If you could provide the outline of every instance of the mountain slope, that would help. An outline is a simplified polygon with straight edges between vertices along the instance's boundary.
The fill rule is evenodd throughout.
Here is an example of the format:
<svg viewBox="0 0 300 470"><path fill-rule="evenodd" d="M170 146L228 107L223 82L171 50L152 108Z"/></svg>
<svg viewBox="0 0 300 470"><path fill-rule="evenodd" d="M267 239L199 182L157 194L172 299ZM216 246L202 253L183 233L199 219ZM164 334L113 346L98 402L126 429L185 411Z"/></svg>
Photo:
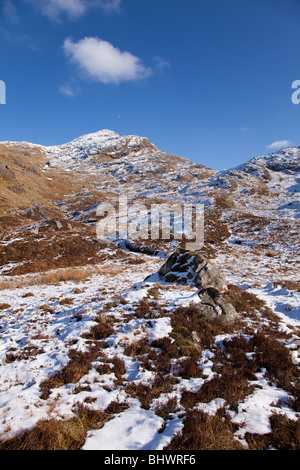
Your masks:
<svg viewBox="0 0 300 470"><path fill-rule="evenodd" d="M44 147L26 143L0 143L0 343L0 450L44 450L49 449L178 450L300 449L299 426L300 399L298 347L300 343L299 226L299 146L253 159L237 168L218 172L180 157L162 152L145 137L121 136L105 129L59 146ZM96 240L96 207L103 201L117 206L120 195L127 195L129 205L140 201L150 210L152 203L205 204L205 245L197 254L185 252L185 239ZM221 314L226 307L232 313L231 322ZM219 289L210 282L226 278Z"/></svg>
<svg viewBox="0 0 300 470"><path fill-rule="evenodd" d="M245 194L250 203L258 209L267 210L275 208L281 216L287 216L291 218L299 218L300 214L299 210L300 174L300 147L282 149L281 151L264 156L255 157L248 162L235 168L217 173L212 179L210 184L220 188L231 189L234 191L240 191L242 200ZM251 198L252 195L257 196L263 196L259 209L259 199ZM268 202L267 206L264 205L264 196Z"/></svg>
<svg viewBox="0 0 300 470"><path fill-rule="evenodd" d="M150 208L152 203L177 203L205 204L205 245L202 251L209 257L215 257L217 252L241 256L252 256L253 252L270 256L267 263L271 268L268 274L272 278L278 274L277 264L280 259L284 259L284 278L295 278L299 246L299 147L289 148L261 157L256 157L234 169L217 172L183 158L162 152L146 138L135 136L121 136L109 130L104 130L80 137L61 146L43 147L25 143L2 143L0 155L0 180L3 206L2 215L14 214L15 220L13 225L17 225L17 218L32 213L32 206L40 205L50 217L81 224L94 230L98 204L106 201L118 205L119 195L126 195L128 203L141 202ZM146 240L134 242L139 245L170 251L162 240ZM30 220L20 219L20 227L25 224L30 226ZM35 230L37 219L33 217L31 224ZM244 264L250 268L253 264L245 260ZM8 219L2 219L4 225ZM45 217L40 215L42 222Z"/></svg>

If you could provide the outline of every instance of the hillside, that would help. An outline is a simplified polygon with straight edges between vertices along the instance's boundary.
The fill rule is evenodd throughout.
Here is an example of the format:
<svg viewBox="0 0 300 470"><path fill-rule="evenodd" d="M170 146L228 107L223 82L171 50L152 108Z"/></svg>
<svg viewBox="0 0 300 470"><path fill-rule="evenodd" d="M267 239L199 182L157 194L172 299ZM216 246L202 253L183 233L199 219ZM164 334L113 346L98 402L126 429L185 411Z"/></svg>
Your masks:
<svg viewBox="0 0 300 470"><path fill-rule="evenodd" d="M219 172L181 157L162 152L145 137L122 136L106 129L59 146L45 147L23 142L4 142L0 143L0 418L0 449L211 450L300 449L300 392L299 377L300 299L299 267L300 147L287 148L275 153L254 158L236 168ZM204 245L196 254L185 250L185 240L139 239L122 238L98 240L96 230L98 204L106 202L118 207L119 195L126 196L129 204L140 203L150 210L152 204L204 204Z"/></svg>

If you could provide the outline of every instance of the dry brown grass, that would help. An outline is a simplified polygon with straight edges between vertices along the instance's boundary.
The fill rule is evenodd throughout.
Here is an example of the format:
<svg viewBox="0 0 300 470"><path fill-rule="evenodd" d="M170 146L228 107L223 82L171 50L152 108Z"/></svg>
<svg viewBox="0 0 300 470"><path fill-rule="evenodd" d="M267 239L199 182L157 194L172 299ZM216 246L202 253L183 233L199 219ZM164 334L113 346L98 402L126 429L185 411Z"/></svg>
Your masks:
<svg viewBox="0 0 300 470"><path fill-rule="evenodd" d="M230 218L232 223L238 227L239 232L251 233L260 231L270 224L271 220L266 217L259 216L252 214L248 212L238 211L232 211Z"/></svg>
<svg viewBox="0 0 300 470"><path fill-rule="evenodd" d="M177 397L173 397L173 398L168 399L165 403L157 405L155 409L155 414L156 414L161 417L166 421L170 419L171 419L171 415L179 410L179 406L178 402Z"/></svg>
<svg viewBox="0 0 300 470"><path fill-rule="evenodd" d="M26 298L34 296L35 295L31 292L28 292L24 294L23 293L22 298Z"/></svg>
<svg viewBox="0 0 300 470"><path fill-rule="evenodd" d="M83 282L88 280L92 276L98 274L104 275L110 277L120 274L122 270L121 266L103 266L101 265L72 267L68 268L62 268L48 272L44 272L26 276L13 276L0 280L0 290L15 289L40 285L57 285L62 282L74 281L75 282ZM78 290L73 293L80 293ZM27 294L28 297L30 294Z"/></svg>
<svg viewBox="0 0 300 470"><path fill-rule="evenodd" d="M92 410L82 405L80 405L76 414L73 418L66 420L59 420L53 419L46 421L39 421L33 429L4 442L0 443L0 450L17 450L21 451L42 450L80 450L86 439L87 431L91 429L99 429L111 418L111 412Z"/></svg>
<svg viewBox="0 0 300 470"><path fill-rule="evenodd" d="M15 348L10 348L7 353L5 357L5 363L11 363L17 361L25 361L36 356L45 352L43 348L40 348L35 345L33 345L29 343L28 345L18 350Z"/></svg>
<svg viewBox="0 0 300 470"><path fill-rule="evenodd" d="M83 334L82 337L86 339L95 340L101 340L106 338L115 333L115 329L113 327L113 322L114 322L113 318L112 318L105 316L99 315L95 320L97 323L93 326L89 332Z"/></svg>
<svg viewBox="0 0 300 470"><path fill-rule="evenodd" d="M147 290L147 293L148 297L152 298L156 300L160 297L159 286L160 288L159 284L157 285L155 285Z"/></svg>
<svg viewBox="0 0 300 470"><path fill-rule="evenodd" d="M171 358L176 358L180 357L178 346L173 341L172 342L170 337L166 337L158 339L157 339L153 341L152 340L151 347L155 348L159 348L161 351L163 356L167 356Z"/></svg>
<svg viewBox="0 0 300 470"><path fill-rule="evenodd" d="M1 303L0 306L0 310L5 310L11 308L11 305L7 303Z"/></svg>
<svg viewBox="0 0 300 470"><path fill-rule="evenodd" d="M47 304L43 304L38 307L39 310L43 310L44 312L53 313L54 313L54 310Z"/></svg>
<svg viewBox="0 0 300 470"><path fill-rule="evenodd" d="M54 203L62 199L65 194L77 192L82 189L82 180L77 176L73 174L71 179L69 173L62 170L49 169L47 173L42 171L45 165L47 158L43 151L39 147L31 148L23 144L13 145L0 144L0 164L2 164L6 171L0 179L0 187L1 191L0 208L1 213L7 214L12 210L30 208L33 204L45 204L52 210L56 211Z"/></svg>
<svg viewBox="0 0 300 470"><path fill-rule="evenodd" d="M261 300L255 295L244 290L235 285L228 285L228 291L223 294L227 301L230 302L238 313L246 313L251 314L256 310L260 310L266 306L265 302Z"/></svg>
<svg viewBox="0 0 300 470"><path fill-rule="evenodd" d="M214 258L216 251L213 245L222 243L231 236L227 223L222 220L222 210L218 208L207 208L205 213L204 242L204 246L200 251L208 258ZM173 237L172 233L169 240L162 239L161 229L158 240L151 240L150 232L148 239L142 240L126 241L126 248L131 251L143 253L156 256L162 251L169 254L170 247L169 244ZM187 242L195 242L195 240L188 240L183 233L182 240L178 240L178 246L184 249Z"/></svg>
<svg viewBox="0 0 300 470"><path fill-rule="evenodd" d="M86 280L93 274L98 271L94 269L89 267L79 267L77 268L71 268L59 269L55 271L45 272L38 274L26 276L14 276L0 281L0 290L11 289L9 290L40 285L57 285L61 282L72 281L78 282L82 282Z"/></svg>
<svg viewBox="0 0 300 470"><path fill-rule="evenodd" d="M147 336L145 336L140 339L133 341L132 341L124 347L124 353L126 356L140 358L145 354L149 354L150 348L148 344L148 340Z"/></svg>
<svg viewBox="0 0 300 470"><path fill-rule="evenodd" d="M215 416L211 416L199 410L189 410L184 421L184 427L182 432L176 434L169 445L164 449L173 451L192 450L206 450L210 451L215 450L244 450L243 446L234 438L234 429L229 417L225 415L221 409Z"/></svg>
<svg viewBox="0 0 300 470"><path fill-rule="evenodd" d="M61 304L59 305L72 305L74 301L74 299L72 298L64 298L62 299L61 299L59 303Z"/></svg>
<svg viewBox="0 0 300 470"><path fill-rule="evenodd" d="M197 392L184 391L180 402L188 411L199 402L207 403L219 397L225 399L231 410L237 410L238 405L245 397L253 392L255 385L256 373L264 368L270 381L291 394L290 407L296 411L300 410L300 397L299 374L297 368L292 362L290 352L285 346L283 342L276 338L276 330L272 337L272 330L254 332L248 339L241 334L222 342L222 347L214 348L213 369L218 375L205 382Z"/></svg>
<svg viewBox="0 0 300 470"><path fill-rule="evenodd" d="M211 258L215 257L215 253L216 251L214 247L215 244L220 244L230 237L231 233L230 233L228 224L222 220L222 210L209 208L205 212L205 225L204 242L204 246L201 251L207 258Z"/></svg>
<svg viewBox="0 0 300 470"><path fill-rule="evenodd" d="M4 266L10 263L15 263L8 275L18 275L37 272L45 272L62 268L79 267L103 263L111 257L101 249L107 246L103 243L98 243L90 237L95 235L91 229L78 227L76 232L63 231L57 232L50 232L39 234L34 234L27 232L22 233L20 237L4 247L0 249L0 266Z"/></svg>
<svg viewBox="0 0 300 470"><path fill-rule="evenodd" d="M135 316L138 318L143 318L148 315L149 315L151 309L149 300L146 298L142 298L138 303L137 307L135 309Z"/></svg>
<svg viewBox="0 0 300 470"><path fill-rule="evenodd" d="M253 345L253 349L255 352L254 359L259 368L266 368L268 376L280 387L287 391L295 392L294 382L299 380L299 372L297 366L292 363L290 352L282 342L273 337L268 336L262 332L255 333L251 341Z"/></svg>
<svg viewBox="0 0 300 470"><path fill-rule="evenodd" d="M151 394L151 386L147 384L143 383L138 383L132 382L127 385L125 389L126 393L134 398L136 398L140 401L142 408L147 409L149 409L152 401Z"/></svg>
<svg viewBox="0 0 300 470"><path fill-rule="evenodd" d="M217 398L224 398L232 410L237 410L238 404L241 401L245 399L245 397L253 392L253 386L249 385L248 377L244 375L242 371L238 371L231 367L224 367L222 370L222 375L216 376L212 379L205 382L198 392L192 392L186 391L182 393L181 404L188 410L194 407L198 402L207 403Z"/></svg>
<svg viewBox="0 0 300 470"><path fill-rule="evenodd" d="M250 450L267 450L270 448L274 448L278 450L300 450L300 421L289 420L286 416L279 414L273 414L270 418L271 432L265 435L261 435L246 433L245 438L249 446Z"/></svg>
<svg viewBox="0 0 300 470"><path fill-rule="evenodd" d="M200 314L197 305L192 304L187 307L180 307L176 308L171 317L171 322L173 329L171 336L175 340L175 344L179 347L182 356L189 355L211 347L214 341L214 337L219 334L232 333L238 329L241 326L239 320L230 324L218 318L214 321L210 321ZM193 336L193 332L196 333L198 340L196 344Z"/></svg>
<svg viewBox="0 0 300 470"><path fill-rule="evenodd" d="M123 359L117 356L115 356L111 361L113 365L113 371L117 379L117 383L119 384L123 382L122 378L125 373L126 373L126 369L125 364Z"/></svg>
<svg viewBox="0 0 300 470"><path fill-rule="evenodd" d="M198 353L194 353L188 357L181 360L179 364L179 370L178 375L184 379L203 377L203 374L202 369L199 368L198 363L199 359L199 355Z"/></svg>
<svg viewBox="0 0 300 470"><path fill-rule="evenodd" d="M73 281L78 282L86 281L91 275L94 270L88 267L80 267L76 268L70 268L60 269L56 271L45 273L40 274L38 280L42 284L58 284L61 282Z"/></svg>
<svg viewBox="0 0 300 470"><path fill-rule="evenodd" d="M229 197L228 192L226 192L224 191L223 193L217 196L215 196L215 204L218 209L230 209L235 208L235 204L233 200Z"/></svg>
<svg viewBox="0 0 300 470"><path fill-rule="evenodd" d="M153 382L153 383L132 382L127 385L125 389L126 393L135 398L139 399L139 400L143 409L150 409L151 404L153 400L157 398L163 393L170 393L178 380L171 375L164 375L160 373L157 373Z"/></svg>
<svg viewBox="0 0 300 470"><path fill-rule="evenodd" d="M279 286L283 288L286 288L291 291L296 291L300 292L300 283L299 281L283 280L277 280L279 281L274 281L273 284L274 287L278 287Z"/></svg>
<svg viewBox="0 0 300 470"><path fill-rule="evenodd" d="M113 357L114 358L109 358L104 354L101 358L101 363L96 366L96 371L101 375L105 375L109 374L114 373L116 378L115 383L117 385L121 385L123 382L123 376L126 372L126 369L125 364L123 359L117 356Z"/></svg>
<svg viewBox="0 0 300 470"><path fill-rule="evenodd" d="M40 384L41 394L41 399L47 399L50 394L52 389L60 387L60 386L72 383L74 384L78 382L80 378L87 374L91 366L91 363L97 359L101 354L101 349L102 343L98 343L97 345L90 347L88 351L84 352L79 351L75 349L70 350L69 355L70 361L62 370L58 371L55 375L50 377L45 380Z"/></svg>

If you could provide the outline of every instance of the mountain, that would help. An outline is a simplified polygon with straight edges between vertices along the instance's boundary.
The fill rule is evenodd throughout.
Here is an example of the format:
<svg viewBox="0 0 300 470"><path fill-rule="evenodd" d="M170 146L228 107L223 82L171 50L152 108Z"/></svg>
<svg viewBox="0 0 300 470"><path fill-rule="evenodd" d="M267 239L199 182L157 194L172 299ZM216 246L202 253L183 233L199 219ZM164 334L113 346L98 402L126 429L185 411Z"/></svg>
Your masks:
<svg viewBox="0 0 300 470"><path fill-rule="evenodd" d="M285 213L290 217L299 218L300 164L300 147L285 148L276 153L272 153L266 156L259 156L252 159L248 162L235 168L217 173L211 184L221 188L235 190L248 197L255 193L266 197L268 203L264 210L268 210L275 207L283 217Z"/></svg>
<svg viewBox="0 0 300 470"><path fill-rule="evenodd" d="M120 135L110 130L102 130L61 145L47 147L26 142L0 142L0 149L0 449L102 449L120 450L275 449L300 449L299 430L300 396L298 347L300 343L299 216L300 147L285 148L265 156L258 156L235 168L217 171L178 156L161 151L145 137ZM111 204L119 218L119 196L126 196L129 207L146 207L145 223L159 207L203 204L204 208L204 246L195 252L186 250L187 238L177 239L174 232L170 238L150 237L153 219L144 237L136 238L128 234L99 240L95 227L102 217L96 211L100 203ZM130 215L128 223L135 223L135 215ZM178 223L175 213L172 224Z"/></svg>
<svg viewBox="0 0 300 470"><path fill-rule="evenodd" d="M183 158L160 151L157 147L150 143L148 138L133 136L120 136L114 132L106 130L80 137L69 143L60 146L44 148L51 167L62 168L66 170L70 169L77 174L85 181L92 182L94 187L100 190L117 191L124 191L133 197L165 197L170 198L174 192L174 198L190 181L200 181L209 177L216 172L203 166L192 162Z"/></svg>

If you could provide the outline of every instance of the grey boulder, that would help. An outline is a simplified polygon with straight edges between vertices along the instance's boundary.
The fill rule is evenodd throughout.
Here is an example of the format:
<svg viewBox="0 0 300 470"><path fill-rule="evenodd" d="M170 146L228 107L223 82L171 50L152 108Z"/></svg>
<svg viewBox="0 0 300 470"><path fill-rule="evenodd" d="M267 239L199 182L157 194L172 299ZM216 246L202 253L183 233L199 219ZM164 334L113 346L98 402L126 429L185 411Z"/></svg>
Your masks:
<svg viewBox="0 0 300 470"><path fill-rule="evenodd" d="M226 321L231 322L237 317L237 313L233 305L228 302L217 289L212 288L202 289L197 293L200 299L200 303L196 305L200 313L210 320L213 320L220 317Z"/></svg>
<svg viewBox="0 0 300 470"><path fill-rule="evenodd" d="M217 289L219 291L226 291L228 286L226 280L210 262L200 255L186 250L177 250L172 254L162 266L159 271L160 278L167 282L175 282L181 284L190 284L202 289L213 288Z"/></svg>

